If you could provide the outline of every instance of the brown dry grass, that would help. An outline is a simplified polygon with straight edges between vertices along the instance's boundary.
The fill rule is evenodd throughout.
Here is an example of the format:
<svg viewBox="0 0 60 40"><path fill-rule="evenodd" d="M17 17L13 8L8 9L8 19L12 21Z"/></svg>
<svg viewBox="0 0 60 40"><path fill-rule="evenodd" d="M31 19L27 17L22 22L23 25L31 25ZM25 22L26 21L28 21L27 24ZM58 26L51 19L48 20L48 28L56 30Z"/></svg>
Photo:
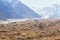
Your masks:
<svg viewBox="0 0 60 40"><path fill-rule="evenodd" d="M34 20L29 20L17 22L15 22L7 24L0 24L0 40L60 40L60 19L32 19Z"/></svg>

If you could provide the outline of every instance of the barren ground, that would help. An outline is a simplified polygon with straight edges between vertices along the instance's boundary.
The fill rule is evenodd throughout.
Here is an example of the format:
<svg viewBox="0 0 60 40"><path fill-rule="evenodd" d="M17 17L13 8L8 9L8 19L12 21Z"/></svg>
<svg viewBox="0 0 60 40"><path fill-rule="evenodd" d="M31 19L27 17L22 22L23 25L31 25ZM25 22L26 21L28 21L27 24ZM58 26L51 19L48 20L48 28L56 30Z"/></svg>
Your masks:
<svg viewBox="0 0 60 40"><path fill-rule="evenodd" d="M27 20L23 21L13 22L6 24L0 24L0 40L60 40L60 19L34 19L32 20Z"/></svg>

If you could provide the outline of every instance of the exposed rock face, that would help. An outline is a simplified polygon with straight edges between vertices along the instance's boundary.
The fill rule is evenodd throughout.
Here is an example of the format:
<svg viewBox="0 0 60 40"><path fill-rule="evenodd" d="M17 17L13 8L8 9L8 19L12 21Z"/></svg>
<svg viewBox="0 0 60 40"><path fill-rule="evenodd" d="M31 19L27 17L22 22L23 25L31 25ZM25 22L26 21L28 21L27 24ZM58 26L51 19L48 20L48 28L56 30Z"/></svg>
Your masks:
<svg viewBox="0 0 60 40"><path fill-rule="evenodd" d="M0 40L60 40L60 19L34 19L32 20L28 20L24 21L14 22L6 24L0 24Z"/></svg>

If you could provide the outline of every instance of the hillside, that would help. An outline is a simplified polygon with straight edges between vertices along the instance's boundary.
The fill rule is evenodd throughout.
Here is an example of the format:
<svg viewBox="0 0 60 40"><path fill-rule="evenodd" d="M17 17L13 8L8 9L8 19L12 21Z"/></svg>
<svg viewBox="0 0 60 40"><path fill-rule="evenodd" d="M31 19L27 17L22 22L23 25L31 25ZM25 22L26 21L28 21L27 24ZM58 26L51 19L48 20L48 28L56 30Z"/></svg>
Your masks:
<svg viewBox="0 0 60 40"><path fill-rule="evenodd" d="M29 19L31 20L20 21L14 22L10 22L7 24L0 23L0 40L60 40L60 19Z"/></svg>

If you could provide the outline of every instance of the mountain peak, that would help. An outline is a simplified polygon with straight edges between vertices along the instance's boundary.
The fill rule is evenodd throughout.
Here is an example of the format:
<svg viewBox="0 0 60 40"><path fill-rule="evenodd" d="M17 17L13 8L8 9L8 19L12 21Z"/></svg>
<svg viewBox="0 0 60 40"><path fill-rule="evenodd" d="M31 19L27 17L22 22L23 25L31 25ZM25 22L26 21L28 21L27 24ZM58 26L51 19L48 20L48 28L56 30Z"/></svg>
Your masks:
<svg viewBox="0 0 60 40"><path fill-rule="evenodd" d="M0 0L0 14L4 16L1 16L3 20L4 18L7 19L11 19L15 18L15 19L28 18L38 18L42 16L39 15L27 6L21 2L17 0L9 0L11 1L6 0L2 1L4 0Z"/></svg>

